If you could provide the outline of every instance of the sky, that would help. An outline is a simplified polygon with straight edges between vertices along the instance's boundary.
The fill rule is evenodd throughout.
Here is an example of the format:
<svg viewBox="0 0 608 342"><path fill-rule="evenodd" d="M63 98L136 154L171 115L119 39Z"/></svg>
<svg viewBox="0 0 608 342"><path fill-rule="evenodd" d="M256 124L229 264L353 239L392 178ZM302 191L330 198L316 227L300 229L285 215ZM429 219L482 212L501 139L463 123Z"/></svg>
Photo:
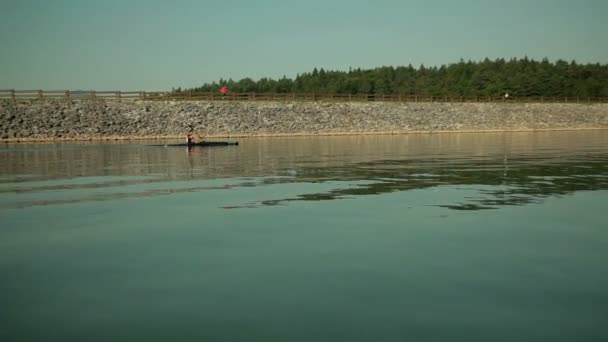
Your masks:
<svg viewBox="0 0 608 342"><path fill-rule="evenodd" d="M604 0L355 0L218 0L214 1L200 0L0 0L0 89L94 90L168 90L172 88L197 86L221 79L296 77L297 73L310 72L315 67L330 70L346 70L350 67L370 68L393 65L433 66L458 62L461 58L471 60L506 58L561 59L583 63L608 63L608 1Z"/></svg>

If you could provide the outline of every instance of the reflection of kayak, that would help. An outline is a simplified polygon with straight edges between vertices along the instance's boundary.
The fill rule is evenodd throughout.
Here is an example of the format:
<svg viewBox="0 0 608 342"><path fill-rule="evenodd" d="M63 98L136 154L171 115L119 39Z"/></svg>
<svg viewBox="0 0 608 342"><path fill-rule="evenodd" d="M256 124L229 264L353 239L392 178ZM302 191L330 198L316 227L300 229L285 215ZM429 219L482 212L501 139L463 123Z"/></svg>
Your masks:
<svg viewBox="0 0 608 342"><path fill-rule="evenodd" d="M214 141L202 141L204 142L192 143L188 144L188 143L169 144L161 145L157 145L155 146L176 147L204 147L225 146L230 146L237 145L240 143L236 142Z"/></svg>

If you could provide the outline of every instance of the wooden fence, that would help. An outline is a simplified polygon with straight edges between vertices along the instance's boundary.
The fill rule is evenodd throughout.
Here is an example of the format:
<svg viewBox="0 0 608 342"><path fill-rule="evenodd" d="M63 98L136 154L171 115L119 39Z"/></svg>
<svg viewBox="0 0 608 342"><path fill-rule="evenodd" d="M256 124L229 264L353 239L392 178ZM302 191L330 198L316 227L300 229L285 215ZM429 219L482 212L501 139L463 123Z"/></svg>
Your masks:
<svg viewBox="0 0 608 342"><path fill-rule="evenodd" d="M0 91L0 100L7 100L15 102L23 101L30 102L41 100L111 100L115 101L132 100L147 100L152 101L161 100L212 101L278 101L282 102L295 101L351 102L472 102L476 103L485 102L500 103L504 102L513 103L608 103L608 97L519 97L511 96L507 98L503 96L488 97L476 96L439 96L394 94L390 95L374 94L340 94L318 93L232 93L226 94L202 92L183 92L177 93L166 91L153 92L145 91L80 91L58 90L19 90L9 89Z"/></svg>

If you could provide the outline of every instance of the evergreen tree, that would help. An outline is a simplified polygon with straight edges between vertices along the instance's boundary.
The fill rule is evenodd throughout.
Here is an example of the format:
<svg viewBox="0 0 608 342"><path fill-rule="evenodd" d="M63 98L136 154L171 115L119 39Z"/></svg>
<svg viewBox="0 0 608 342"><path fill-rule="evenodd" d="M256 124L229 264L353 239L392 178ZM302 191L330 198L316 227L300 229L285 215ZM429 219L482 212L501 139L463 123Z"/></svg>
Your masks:
<svg viewBox="0 0 608 342"><path fill-rule="evenodd" d="M346 71L335 71L322 68L299 74L293 80L284 76L277 80L265 77L255 81L250 78L244 78L238 81L220 79L216 82L206 83L199 87L188 89L177 88L172 91L218 92L221 87L226 86L234 92L286 93L291 92L353 94L401 94L433 96L501 96L507 93L516 96L573 96L588 97L608 96L608 64L579 64L562 60L552 62L547 59L536 61L525 57L520 59L512 58L507 60L501 58L493 61L486 58L479 62L461 60L453 64L430 67L422 65L417 69L410 65L397 67L385 66L372 69L350 68Z"/></svg>

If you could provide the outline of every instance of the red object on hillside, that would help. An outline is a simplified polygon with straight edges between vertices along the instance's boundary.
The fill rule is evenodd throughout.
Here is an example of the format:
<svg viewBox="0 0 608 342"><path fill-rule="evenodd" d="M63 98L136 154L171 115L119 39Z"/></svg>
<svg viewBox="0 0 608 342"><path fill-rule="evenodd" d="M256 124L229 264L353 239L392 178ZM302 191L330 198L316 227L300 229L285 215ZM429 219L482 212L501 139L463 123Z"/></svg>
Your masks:
<svg viewBox="0 0 608 342"><path fill-rule="evenodd" d="M221 93L226 94L227 94L229 90L228 89L228 88L224 86L224 88L223 86L220 90Z"/></svg>

